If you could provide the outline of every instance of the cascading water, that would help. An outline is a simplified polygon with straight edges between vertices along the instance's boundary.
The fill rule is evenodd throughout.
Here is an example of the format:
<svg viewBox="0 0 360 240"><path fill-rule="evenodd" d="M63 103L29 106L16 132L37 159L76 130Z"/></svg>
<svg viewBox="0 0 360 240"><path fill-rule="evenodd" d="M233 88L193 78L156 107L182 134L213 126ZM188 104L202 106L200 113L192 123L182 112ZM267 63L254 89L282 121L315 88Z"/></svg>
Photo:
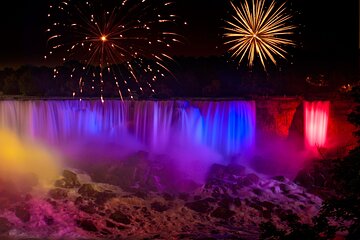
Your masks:
<svg viewBox="0 0 360 240"><path fill-rule="evenodd" d="M64 101L0 101L0 127L11 129L23 137L39 139L55 145L98 136L120 142L126 141L126 134L131 134L152 151L159 152L165 152L169 146L175 143L192 143L205 146L225 156L235 155L251 149L254 143L256 115L255 110L255 103L251 101L220 101L216 102L198 101L141 101L133 102L107 101L103 104L99 101L85 101L68 100Z"/></svg>
<svg viewBox="0 0 360 240"><path fill-rule="evenodd" d="M305 136L305 140L307 145L311 147L317 146L322 148L326 142L327 131L329 118L330 102L328 101L316 101L314 102L305 102L304 104Z"/></svg>
<svg viewBox="0 0 360 240"><path fill-rule="evenodd" d="M6 128L15 131L22 137L27 137L44 140L48 143L56 144L65 142L73 139L82 138L87 136L104 134L109 136L114 135L118 135L124 127L126 114L126 105L122 104L116 104L110 100L103 105L92 101L0 101L0 127Z"/></svg>
<svg viewBox="0 0 360 240"><path fill-rule="evenodd" d="M131 114L130 118L133 118L132 123L133 125L130 131L142 142L152 150L159 151L164 151L168 142L171 137L171 129L173 118L174 106L174 102L171 101L167 102L163 101L159 102L151 101L141 101L139 102L134 102L134 110ZM132 121L129 118L128 121Z"/></svg>
<svg viewBox="0 0 360 240"><path fill-rule="evenodd" d="M198 143L208 146L227 156L236 155L248 151L253 147L255 139L256 111L255 102L236 101L208 102L203 101L201 102L194 102L189 106L183 110L181 128L186 135L185 139L193 139Z"/></svg>

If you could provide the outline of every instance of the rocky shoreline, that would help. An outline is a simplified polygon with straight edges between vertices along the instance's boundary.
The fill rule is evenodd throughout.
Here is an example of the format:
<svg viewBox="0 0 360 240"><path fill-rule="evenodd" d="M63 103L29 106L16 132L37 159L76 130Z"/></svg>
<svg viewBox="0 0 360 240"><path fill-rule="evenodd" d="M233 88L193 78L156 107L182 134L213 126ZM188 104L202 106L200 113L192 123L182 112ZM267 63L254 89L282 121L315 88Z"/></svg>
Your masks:
<svg viewBox="0 0 360 240"><path fill-rule="evenodd" d="M287 230L287 218L297 216L301 222L311 224L313 216L317 215L322 202L320 198L308 192L302 187L282 176L272 178L262 177L248 171L245 167L237 165L222 165L216 164L211 167L205 184L199 185L193 184L191 191L178 191L162 185L161 176L151 176L158 181L148 181L150 176L146 176L147 181L138 176L122 186L94 181L87 172L75 170L64 170L62 176L54 183L52 187L41 193L37 191L36 182L26 189L17 189L4 180L0 181L0 239L7 239L190 239L259 239L260 223L270 221L281 229ZM131 165L124 163L121 167L127 166L126 172L143 172L145 166L138 163Z"/></svg>

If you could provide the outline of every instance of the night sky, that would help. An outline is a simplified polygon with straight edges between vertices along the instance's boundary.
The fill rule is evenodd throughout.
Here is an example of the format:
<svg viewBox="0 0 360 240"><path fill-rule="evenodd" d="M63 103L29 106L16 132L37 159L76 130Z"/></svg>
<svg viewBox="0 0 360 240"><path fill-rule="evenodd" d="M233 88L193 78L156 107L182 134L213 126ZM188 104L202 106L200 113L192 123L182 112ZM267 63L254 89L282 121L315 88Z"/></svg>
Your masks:
<svg viewBox="0 0 360 240"><path fill-rule="evenodd" d="M351 57L357 56L359 45L359 22L358 18L359 0L330 1L326 0L289 0L289 5L292 10L302 14L296 14L296 23L301 25L299 29L301 33L298 37L303 46L298 52L309 57L316 56L320 59ZM46 64L42 57L46 52L46 42L45 29L47 22L47 10L50 1L42 0L14 0L12 1L2 1L0 9L0 26L2 34L0 40L0 68L11 66L18 66L22 64ZM227 0L175 0L177 5L176 14L182 17L189 24L182 34L186 37L186 43L173 49L173 55L184 56L208 56L225 54L221 36L224 24L223 19L228 17L229 5Z"/></svg>

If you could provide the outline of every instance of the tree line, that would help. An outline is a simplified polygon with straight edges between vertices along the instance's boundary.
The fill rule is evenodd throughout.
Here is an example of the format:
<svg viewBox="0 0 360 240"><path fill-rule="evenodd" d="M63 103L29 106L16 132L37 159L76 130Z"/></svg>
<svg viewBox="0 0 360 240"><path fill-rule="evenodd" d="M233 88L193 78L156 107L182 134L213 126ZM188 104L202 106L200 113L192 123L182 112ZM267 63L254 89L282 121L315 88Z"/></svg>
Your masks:
<svg viewBox="0 0 360 240"><path fill-rule="evenodd" d="M115 82L114 75L104 71L103 77L104 81L103 92L104 97L118 97L118 89L122 92L125 98L129 96L128 87L137 98L158 98L163 99L181 97L234 97L269 96L273 95L277 96L288 95L286 96L312 95L337 91L344 85L356 83L359 79L352 66L325 67L314 63L308 63L304 62L300 64L287 65L283 70L281 66L269 68L267 72L256 68L250 70L245 66L240 67L222 57L195 58L189 57L177 57L168 67L170 71L165 73L164 77L159 78L154 83L149 75L138 73L138 84L131 80L123 66L116 66L121 77L129 82L126 86L119 76L119 89ZM26 66L19 67L18 69L6 68L0 71L0 94L5 95L15 95L45 97L72 97L74 92L79 96L80 87L78 82L82 76L82 97L98 97L100 93L100 84L99 77L83 74L83 71L73 71L83 67L80 63L72 61L64 64L54 69L50 67ZM155 93L149 88L147 82L151 82ZM138 90L141 86L143 91Z"/></svg>

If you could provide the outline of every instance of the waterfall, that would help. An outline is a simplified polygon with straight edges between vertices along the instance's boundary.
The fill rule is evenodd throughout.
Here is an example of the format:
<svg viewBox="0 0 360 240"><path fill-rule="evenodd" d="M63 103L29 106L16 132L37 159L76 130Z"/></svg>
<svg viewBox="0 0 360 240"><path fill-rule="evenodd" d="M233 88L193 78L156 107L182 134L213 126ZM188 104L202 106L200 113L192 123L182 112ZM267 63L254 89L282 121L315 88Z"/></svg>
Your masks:
<svg viewBox="0 0 360 240"><path fill-rule="evenodd" d="M314 102L305 102L304 107L305 137L306 144L312 147L317 146L321 147L325 145L326 141L327 132L329 117L330 101L316 101Z"/></svg>
<svg viewBox="0 0 360 240"><path fill-rule="evenodd" d="M131 134L150 150L158 152L166 152L167 148L175 143L183 143L203 145L226 156L235 155L251 149L255 141L255 127L256 117L255 102L251 101L127 101L109 100L104 103L97 101L58 100L50 101L41 100L27 101L0 101L0 127L12 130L22 137L38 139L53 145L84 140L88 137L95 137L99 136L111 139L115 141L126 141L124 133Z"/></svg>
<svg viewBox="0 0 360 240"><path fill-rule="evenodd" d="M195 102L187 109L183 109L181 128L186 135L186 139L193 139L197 142L208 146L227 156L235 155L247 151L253 147L255 140L256 110L254 101L225 101L213 102L203 101L201 102Z"/></svg>

